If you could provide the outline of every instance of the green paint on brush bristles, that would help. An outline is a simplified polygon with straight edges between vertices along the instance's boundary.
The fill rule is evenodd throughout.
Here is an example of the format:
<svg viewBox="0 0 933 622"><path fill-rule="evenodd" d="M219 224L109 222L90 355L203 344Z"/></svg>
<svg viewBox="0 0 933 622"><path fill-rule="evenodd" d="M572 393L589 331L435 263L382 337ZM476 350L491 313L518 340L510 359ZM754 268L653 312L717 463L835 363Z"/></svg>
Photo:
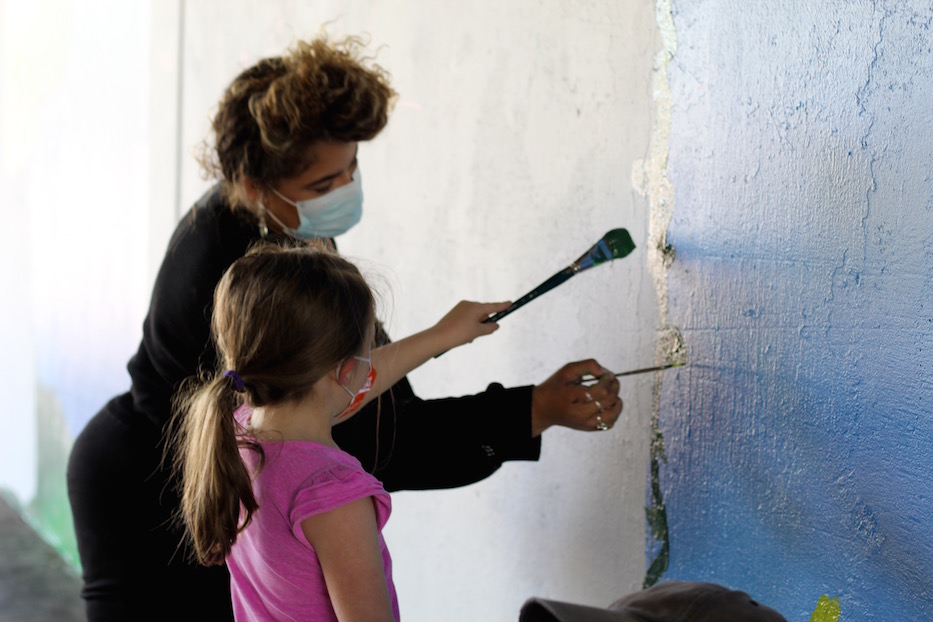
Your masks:
<svg viewBox="0 0 933 622"><path fill-rule="evenodd" d="M602 263L627 256L635 249L635 244L629 232L623 228L618 228L609 231L592 247L575 261L573 265L578 270L586 269Z"/></svg>
<svg viewBox="0 0 933 622"><path fill-rule="evenodd" d="M526 304L561 284L581 271L602 263L627 256L634 250L635 244L627 230L622 228L617 228L609 231L595 244L573 263L553 275L545 281L517 300L508 308L487 318L482 322L496 322Z"/></svg>

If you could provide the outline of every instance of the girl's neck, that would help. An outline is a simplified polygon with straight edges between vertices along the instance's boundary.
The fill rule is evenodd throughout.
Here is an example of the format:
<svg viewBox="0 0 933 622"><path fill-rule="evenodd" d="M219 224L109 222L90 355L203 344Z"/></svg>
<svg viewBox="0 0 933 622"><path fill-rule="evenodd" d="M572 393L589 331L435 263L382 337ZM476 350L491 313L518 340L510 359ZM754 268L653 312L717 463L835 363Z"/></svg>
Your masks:
<svg viewBox="0 0 933 622"><path fill-rule="evenodd" d="M253 410L250 422L250 431L262 439L285 441L309 441L332 447L338 448L332 436L332 416L326 412L322 412L318 405L308 403L308 400L258 408Z"/></svg>

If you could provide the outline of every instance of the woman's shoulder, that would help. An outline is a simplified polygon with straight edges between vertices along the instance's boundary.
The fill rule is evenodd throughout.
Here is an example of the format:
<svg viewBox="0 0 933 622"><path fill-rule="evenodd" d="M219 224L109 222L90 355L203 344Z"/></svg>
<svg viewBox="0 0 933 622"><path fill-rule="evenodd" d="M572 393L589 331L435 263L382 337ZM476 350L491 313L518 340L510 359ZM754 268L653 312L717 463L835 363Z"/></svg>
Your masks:
<svg viewBox="0 0 933 622"><path fill-rule="evenodd" d="M181 218L177 224L168 246L166 259L179 261L187 265L217 264L223 267L244 254L249 247L259 238L257 220L245 209L232 207L224 196L221 185L217 184L205 192Z"/></svg>
<svg viewBox="0 0 933 622"><path fill-rule="evenodd" d="M189 209L182 217L177 225L174 238L179 239L186 237L202 238L206 240L214 239L222 241L227 238L236 236L248 242L258 236L258 224L255 217L245 208L232 206L224 194L222 184L218 183L206 191Z"/></svg>

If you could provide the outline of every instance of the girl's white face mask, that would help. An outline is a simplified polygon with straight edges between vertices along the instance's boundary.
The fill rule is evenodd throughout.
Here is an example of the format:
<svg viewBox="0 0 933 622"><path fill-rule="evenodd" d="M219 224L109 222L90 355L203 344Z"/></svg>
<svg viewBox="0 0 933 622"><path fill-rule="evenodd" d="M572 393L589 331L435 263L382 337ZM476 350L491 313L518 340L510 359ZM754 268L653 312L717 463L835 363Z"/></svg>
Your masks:
<svg viewBox="0 0 933 622"><path fill-rule="evenodd" d="M357 167L350 182L316 198L294 202L273 189L274 194L296 208L300 222L298 228L294 229L285 226L274 214L263 207L264 211L272 217L286 233L296 238L304 240L336 237L348 231L361 220L363 198L360 172Z"/></svg>

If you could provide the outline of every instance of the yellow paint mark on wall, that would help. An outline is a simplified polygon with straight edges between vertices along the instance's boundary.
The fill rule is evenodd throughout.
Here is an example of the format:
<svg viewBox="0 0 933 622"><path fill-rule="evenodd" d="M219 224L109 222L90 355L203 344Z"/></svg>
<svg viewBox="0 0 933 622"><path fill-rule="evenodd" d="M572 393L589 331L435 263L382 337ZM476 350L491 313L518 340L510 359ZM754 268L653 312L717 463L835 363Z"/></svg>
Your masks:
<svg viewBox="0 0 933 622"><path fill-rule="evenodd" d="M820 596L817 604L810 618L810 622L838 622L841 612L840 602L838 598L830 598L825 594Z"/></svg>

